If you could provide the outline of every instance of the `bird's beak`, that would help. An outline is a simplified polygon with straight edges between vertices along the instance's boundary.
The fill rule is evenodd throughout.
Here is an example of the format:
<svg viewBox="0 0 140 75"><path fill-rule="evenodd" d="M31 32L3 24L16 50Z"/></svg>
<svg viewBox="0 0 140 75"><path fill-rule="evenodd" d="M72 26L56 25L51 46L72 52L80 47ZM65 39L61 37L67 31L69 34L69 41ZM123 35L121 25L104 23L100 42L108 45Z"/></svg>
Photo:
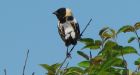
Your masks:
<svg viewBox="0 0 140 75"><path fill-rule="evenodd" d="M51 14L57 15L58 13L56 11Z"/></svg>

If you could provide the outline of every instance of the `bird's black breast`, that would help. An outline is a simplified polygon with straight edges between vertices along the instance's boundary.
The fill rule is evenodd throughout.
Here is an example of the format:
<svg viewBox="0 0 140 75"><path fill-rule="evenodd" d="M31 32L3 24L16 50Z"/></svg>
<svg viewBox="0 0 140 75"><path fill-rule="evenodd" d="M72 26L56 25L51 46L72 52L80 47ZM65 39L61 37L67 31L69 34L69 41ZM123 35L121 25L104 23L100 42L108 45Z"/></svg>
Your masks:
<svg viewBox="0 0 140 75"><path fill-rule="evenodd" d="M66 16L68 17L64 17L59 19L60 23L65 23L66 21L70 21L74 20L74 17L72 16Z"/></svg>
<svg viewBox="0 0 140 75"><path fill-rule="evenodd" d="M67 19L67 21L71 21L75 18L72 16L68 16Z"/></svg>

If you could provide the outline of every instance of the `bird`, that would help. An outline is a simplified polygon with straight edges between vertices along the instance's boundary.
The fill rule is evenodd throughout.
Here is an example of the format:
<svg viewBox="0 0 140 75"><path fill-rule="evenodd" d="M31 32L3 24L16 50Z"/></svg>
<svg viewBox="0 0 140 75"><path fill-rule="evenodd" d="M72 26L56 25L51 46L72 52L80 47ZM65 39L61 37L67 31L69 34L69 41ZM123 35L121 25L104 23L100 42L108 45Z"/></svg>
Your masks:
<svg viewBox="0 0 140 75"><path fill-rule="evenodd" d="M63 8L60 8L53 12L54 16L55 14L58 20L58 22L57 29L58 27L58 32L61 38L64 42L66 47L67 47L67 50L66 55L69 57L71 55L68 51L68 47L71 45L76 45L78 40L80 39L80 29L79 25L77 21L73 15L72 10L70 8L66 8L62 7Z"/></svg>

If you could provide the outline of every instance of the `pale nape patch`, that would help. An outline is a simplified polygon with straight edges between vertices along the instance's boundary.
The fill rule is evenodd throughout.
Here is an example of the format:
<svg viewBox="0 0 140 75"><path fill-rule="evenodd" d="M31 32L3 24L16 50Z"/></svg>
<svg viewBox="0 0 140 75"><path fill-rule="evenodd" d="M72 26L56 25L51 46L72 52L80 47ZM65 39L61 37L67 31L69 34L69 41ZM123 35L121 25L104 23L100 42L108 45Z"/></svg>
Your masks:
<svg viewBox="0 0 140 75"><path fill-rule="evenodd" d="M71 9L67 8L66 9L66 15L64 16L72 16L72 12Z"/></svg>

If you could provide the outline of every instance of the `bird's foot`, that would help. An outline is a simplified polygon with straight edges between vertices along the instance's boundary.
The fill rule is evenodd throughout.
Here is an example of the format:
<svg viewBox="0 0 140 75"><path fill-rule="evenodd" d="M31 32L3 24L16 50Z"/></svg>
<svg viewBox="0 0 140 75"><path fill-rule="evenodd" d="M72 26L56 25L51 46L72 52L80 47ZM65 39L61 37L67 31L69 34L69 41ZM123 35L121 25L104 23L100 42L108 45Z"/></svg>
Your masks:
<svg viewBox="0 0 140 75"><path fill-rule="evenodd" d="M67 58L72 58L70 53L68 53L66 54Z"/></svg>

